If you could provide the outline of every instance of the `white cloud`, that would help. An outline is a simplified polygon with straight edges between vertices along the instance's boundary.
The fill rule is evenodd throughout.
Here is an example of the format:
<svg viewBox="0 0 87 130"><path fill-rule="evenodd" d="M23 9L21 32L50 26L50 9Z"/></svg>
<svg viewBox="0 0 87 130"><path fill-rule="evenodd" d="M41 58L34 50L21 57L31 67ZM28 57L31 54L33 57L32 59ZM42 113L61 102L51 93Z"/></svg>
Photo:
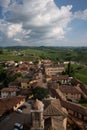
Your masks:
<svg viewBox="0 0 87 130"><path fill-rule="evenodd" d="M22 24L12 24L8 26L7 34L9 38L11 38L17 34L18 33L22 32Z"/></svg>
<svg viewBox="0 0 87 130"><path fill-rule="evenodd" d="M74 18L78 18L83 20L87 20L87 9L86 9L82 11L79 11L75 12L74 17Z"/></svg>
<svg viewBox="0 0 87 130"><path fill-rule="evenodd" d="M69 29L68 28L68 24L71 20L72 18L72 14L71 10L72 6L71 5L63 6L60 8L58 8L54 2L54 0L25 0L22 2L24 3L20 5L14 0L14 2L10 2L10 5L9 2L11 0L7 0L7 2L2 4L5 5L6 3L6 8L4 11L5 14L8 11L12 12L11 13L10 17L8 17L4 16L5 20L2 24L1 24L4 35L6 35L7 39L11 39L12 42L12 38L16 39L15 41L19 41L17 39L19 39L26 44L31 43L28 45L34 45L45 44L45 45L50 43L52 41L54 46L54 41L60 40L64 38L66 33ZM4 2L6 1L4 0L3 0Z"/></svg>
<svg viewBox="0 0 87 130"><path fill-rule="evenodd" d="M19 42L21 42L21 39L15 38L14 37L14 41Z"/></svg>

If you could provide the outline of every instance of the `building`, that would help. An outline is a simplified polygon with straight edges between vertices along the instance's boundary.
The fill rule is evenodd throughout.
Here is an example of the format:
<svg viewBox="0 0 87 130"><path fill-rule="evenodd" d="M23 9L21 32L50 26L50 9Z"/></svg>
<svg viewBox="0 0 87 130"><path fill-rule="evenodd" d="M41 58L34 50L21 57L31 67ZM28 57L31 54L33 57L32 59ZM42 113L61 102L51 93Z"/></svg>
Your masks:
<svg viewBox="0 0 87 130"><path fill-rule="evenodd" d="M9 116L8 120L2 120L0 123L0 129L2 130L6 128L8 130L12 130L12 128L14 128L15 121L17 123L23 124L21 125L25 126L26 124L27 128L27 129L24 128L26 127L23 127L23 130L53 130L51 129L58 130L66 130L67 118L67 112L65 108L61 106L59 99L52 98L50 97L46 99L43 100L43 102L39 100L36 99L30 106L30 104L26 104L26 108L21 111L23 112L19 114L18 112L11 112L14 110L19 110L17 109L21 107L19 106L23 106L25 102L25 97L23 96L16 96L18 97L13 97L6 99L0 99L0 106L3 106L1 107L0 108L0 119L7 113ZM2 126L3 123L5 123L5 126Z"/></svg>
<svg viewBox="0 0 87 130"><path fill-rule="evenodd" d="M8 98L14 96L16 96L18 89L16 88L3 88L1 91L1 98Z"/></svg>
<svg viewBox="0 0 87 130"><path fill-rule="evenodd" d="M25 101L25 97L23 96L15 96L13 97L0 99L0 117L4 115L4 114L14 110L18 110L16 109L23 105Z"/></svg>
<svg viewBox="0 0 87 130"><path fill-rule="evenodd" d="M53 76L52 77L52 81L59 82L62 84L71 84L71 77L70 77L67 75L56 75L58 76L55 75Z"/></svg>
<svg viewBox="0 0 87 130"><path fill-rule="evenodd" d="M21 86L20 82L14 81L15 82L10 82L8 85L8 87L16 88L20 88Z"/></svg>
<svg viewBox="0 0 87 130"><path fill-rule="evenodd" d="M56 98L59 98L60 99L61 105L62 107L66 108L66 109L68 112L68 120L69 118L68 122L71 123L69 124L75 126L76 127L75 130L77 127L81 130L87 130L87 108L80 105L79 104L64 100L64 99L59 93L59 91L56 91L59 89L52 89L52 91L51 91L54 96L55 94Z"/></svg>
<svg viewBox="0 0 87 130"><path fill-rule="evenodd" d="M30 80L27 78L23 78L21 81L21 88L24 89L29 88Z"/></svg>
<svg viewBox="0 0 87 130"><path fill-rule="evenodd" d="M59 130L57 129L62 130L66 130L67 120L67 113L66 109L63 108L60 103L59 99L51 98L47 98L49 99L46 99L43 101L44 105L44 120L45 118L44 123L44 130Z"/></svg>
<svg viewBox="0 0 87 130"><path fill-rule="evenodd" d="M45 71L46 75L50 75L50 76L62 73L64 70L65 70L63 65L62 64L58 65L59 64L55 65L56 64L48 66L45 67Z"/></svg>
<svg viewBox="0 0 87 130"><path fill-rule="evenodd" d="M52 65L52 61L50 60L43 60L42 63L42 65L43 63L45 67L48 66Z"/></svg>
<svg viewBox="0 0 87 130"><path fill-rule="evenodd" d="M74 117L75 117L84 121L87 121L87 108L80 105L72 102L66 101L61 100L61 105L67 109L69 114L73 116Z"/></svg>
<svg viewBox="0 0 87 130"><path fill-rule="evenodd" d="M59 86L59 88L60 90L67 99L71 99L73 101L79 101L81 98L81 93L77 90L75 86L71 86L63 85L61 86Z"/></svg>
<svg viewBox="0 0 87 130"><path fill-rule="evenodd" d="M37 100L32 104L31 117L31 130L53 130L51 129L59 130L57 129L62 130L66 130L67 118L67 113L66 109L64 109L61 105L59 100L57 99L51 98L47 98L49 99L45 99L44 98L43 103L41 101Z"/></svg>

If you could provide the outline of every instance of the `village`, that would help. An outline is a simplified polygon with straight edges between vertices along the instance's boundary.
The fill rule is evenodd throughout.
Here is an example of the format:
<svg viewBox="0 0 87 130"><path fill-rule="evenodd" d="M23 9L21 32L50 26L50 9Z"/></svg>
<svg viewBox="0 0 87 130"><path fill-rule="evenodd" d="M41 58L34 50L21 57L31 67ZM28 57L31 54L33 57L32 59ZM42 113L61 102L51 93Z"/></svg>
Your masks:
<svg viewBox="0 0 87 130"><path fill-rule="evenodd" d="M56 62L56 63L51 60L39 60L37 64L32 61L21 61L17 62L13 61L7 61L3 63L0 64L4 64L5 69L7 69L7 76L14 76L15 74L19 75L13 81L9 82L7 86L3 87L0 91L0 130L87 130L87 107L82 106L79 102L79 101L84 99L85 101L87 98L87 86L80 81L70 76L62 73L65 71L65 65L64 63ZM32 93L35 89L36 93ZM1 86L2 82L0 82Z"/></svg>

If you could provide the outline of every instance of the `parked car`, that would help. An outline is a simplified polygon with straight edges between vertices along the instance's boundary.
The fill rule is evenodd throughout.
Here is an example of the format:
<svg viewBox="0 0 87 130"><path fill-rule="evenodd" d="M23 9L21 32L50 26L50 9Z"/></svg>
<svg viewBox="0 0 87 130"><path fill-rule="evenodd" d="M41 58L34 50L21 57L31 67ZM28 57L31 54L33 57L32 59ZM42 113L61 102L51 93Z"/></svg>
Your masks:
<svg viewBox="0 0 87 130"><path fill-rule="evenodd" d="M18 109L14 111L17 111L15 112L22 113L22 110L20 109Z"/></svg>
<svg viewBox="0 0 87 130"><path fill-rule="evenodd" d="M19 123L15 123L14 126L14 130L22 130L23 129L23 125Z"/></svg>

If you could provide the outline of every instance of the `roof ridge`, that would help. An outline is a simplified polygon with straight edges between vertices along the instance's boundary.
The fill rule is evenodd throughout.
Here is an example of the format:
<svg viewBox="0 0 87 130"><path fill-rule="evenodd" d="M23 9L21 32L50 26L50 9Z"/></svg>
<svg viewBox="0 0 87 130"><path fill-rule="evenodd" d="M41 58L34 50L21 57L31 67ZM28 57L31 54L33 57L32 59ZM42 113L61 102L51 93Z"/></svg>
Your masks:
<svg viewBox="0 0 87 130"><path fill-rule="evenodd" d="M53 116L51 115L55 116L64 115L62 111L61 113L61 110L57 109L53 104L50 104L44 111L44 115L49 115Z"/></svg>

